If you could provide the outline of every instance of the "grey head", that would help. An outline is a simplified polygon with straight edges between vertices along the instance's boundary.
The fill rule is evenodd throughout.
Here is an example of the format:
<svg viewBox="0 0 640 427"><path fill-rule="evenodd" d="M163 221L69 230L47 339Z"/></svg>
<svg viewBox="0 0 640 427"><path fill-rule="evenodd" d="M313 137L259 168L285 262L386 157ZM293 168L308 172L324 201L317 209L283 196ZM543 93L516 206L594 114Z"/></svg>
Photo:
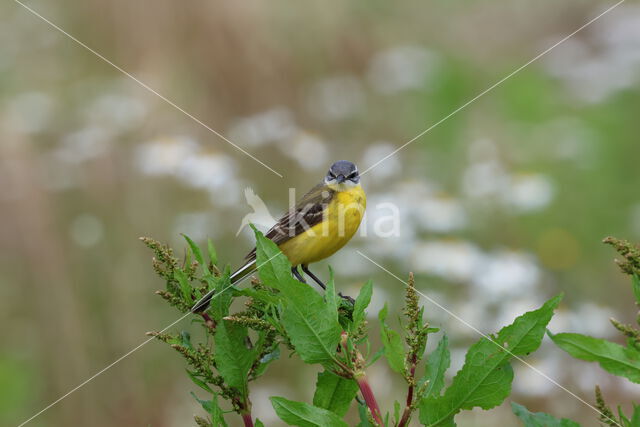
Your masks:
<svg viewBox="0 0 640 427"><path fill-rule="evenodd" d="M325 179L325 184L341 184L345 183L354 185L359 183L360 177L357 167L354 163L344 160L340 160L331 165Z"/></svg>

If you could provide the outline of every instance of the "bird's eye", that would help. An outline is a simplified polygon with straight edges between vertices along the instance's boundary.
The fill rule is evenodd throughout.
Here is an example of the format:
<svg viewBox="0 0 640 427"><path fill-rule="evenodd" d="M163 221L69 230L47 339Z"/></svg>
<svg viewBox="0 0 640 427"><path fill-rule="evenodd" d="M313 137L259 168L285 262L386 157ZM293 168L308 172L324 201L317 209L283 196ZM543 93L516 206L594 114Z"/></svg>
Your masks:
<svg viewBox="0 0 640 427"><path fill-rule="evenodd" d="M328 174L329 177L333 179L337 177L336 176L332 171L329 171Z"/></svg>

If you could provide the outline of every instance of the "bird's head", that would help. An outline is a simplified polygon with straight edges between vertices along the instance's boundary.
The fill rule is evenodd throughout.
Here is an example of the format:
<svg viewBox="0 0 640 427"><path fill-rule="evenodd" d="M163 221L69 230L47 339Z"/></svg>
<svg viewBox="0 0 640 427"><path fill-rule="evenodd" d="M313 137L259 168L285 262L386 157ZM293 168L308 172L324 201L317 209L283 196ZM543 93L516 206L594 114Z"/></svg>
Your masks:
<svg viewBox="0 0 640 427"><path fill-rule="evenodd" d="M360 176L357 167L354 163L344 160L340 160L332 164L324 180L327 185L331 186L335 185L344 188L352 187L358 185L360 180Z"/></svg>

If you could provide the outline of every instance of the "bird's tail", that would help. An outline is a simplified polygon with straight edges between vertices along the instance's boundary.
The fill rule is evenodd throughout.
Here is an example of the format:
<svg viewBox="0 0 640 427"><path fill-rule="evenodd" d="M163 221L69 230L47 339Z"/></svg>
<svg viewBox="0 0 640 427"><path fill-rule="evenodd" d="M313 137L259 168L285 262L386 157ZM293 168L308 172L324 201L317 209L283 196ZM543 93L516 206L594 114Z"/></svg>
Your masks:
<svg viewBox="0 0 640 427"><path fill-rule="evenodd" d="M232 285L236 285L240 283L250 276L254 272L256 271L256 260L251 260L234 272L230 277L230 281ZM194 305L191 309L191 312L196 313L203 313L209 306L210 302L218 290L215 289L208 292L198 301Z"/></svg>

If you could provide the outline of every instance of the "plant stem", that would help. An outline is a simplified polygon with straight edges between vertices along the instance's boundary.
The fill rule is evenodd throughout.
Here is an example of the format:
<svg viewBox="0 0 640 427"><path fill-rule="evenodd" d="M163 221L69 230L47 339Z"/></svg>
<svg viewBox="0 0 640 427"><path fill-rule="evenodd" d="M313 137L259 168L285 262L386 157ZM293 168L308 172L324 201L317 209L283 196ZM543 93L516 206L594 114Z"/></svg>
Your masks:
<svg viewBox="0 0 640 427"><path fill-rule="evenodd" d="M210 329L215 330L216 324L215 320L213 320L207 313L203 313L201 314L205 322L205 323Z"/></svg>
<svg viewBox="0 0 640 427"><path fill-rule="evenodd" d="M406 406L400 421L399 422L398 427L403 427L407 425L410 419L411 414L413 406L413 397L415 385L415 375L417 358L415 354L411 354L411 363L409 385L406 401Z"/></svg>
<svg viewBox="0 0 640 427"><path fill-rule="evenodd" d="M371 412L374 419L379 426L384 426L380 410L372 390L365 375L363 374L357 377L356 380L359 386L361 392L368 407Z"/></svg>
<svg viewBox="0 0 640 427"><path fill-rule="evenodd" d="M254 426L251 414L250 412L242 412L241 414L244 424L245 427L252 427Z"/></svg>

